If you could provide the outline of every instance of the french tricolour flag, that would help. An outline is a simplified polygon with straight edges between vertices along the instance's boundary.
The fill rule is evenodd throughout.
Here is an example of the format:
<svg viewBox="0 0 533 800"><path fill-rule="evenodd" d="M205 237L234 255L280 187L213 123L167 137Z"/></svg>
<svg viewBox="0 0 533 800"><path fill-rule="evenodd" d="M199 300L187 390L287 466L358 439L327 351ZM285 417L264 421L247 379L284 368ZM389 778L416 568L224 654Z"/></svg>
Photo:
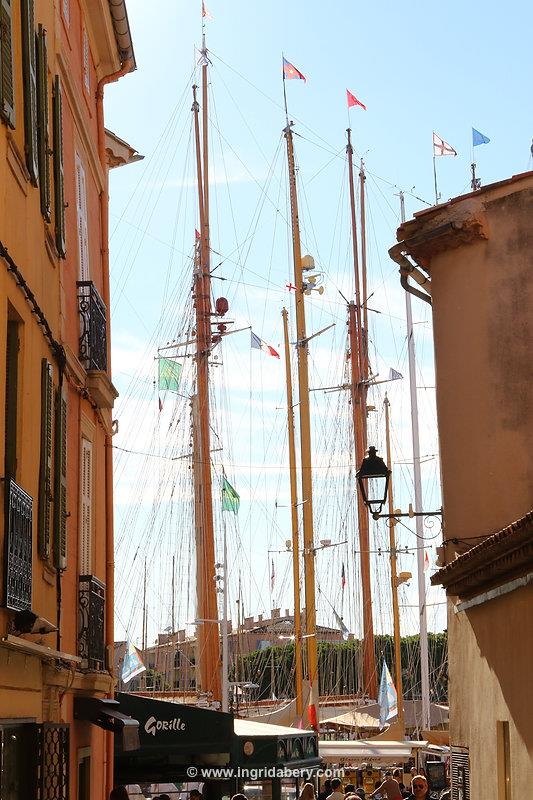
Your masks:
<svg viewBox="0 0 533 800"><path fill-rule="evenodd" d="M272 347L251 331L251 347L256 349L260 349L268 355L272 356L279 359L280 357L277 351Z"/></svg>

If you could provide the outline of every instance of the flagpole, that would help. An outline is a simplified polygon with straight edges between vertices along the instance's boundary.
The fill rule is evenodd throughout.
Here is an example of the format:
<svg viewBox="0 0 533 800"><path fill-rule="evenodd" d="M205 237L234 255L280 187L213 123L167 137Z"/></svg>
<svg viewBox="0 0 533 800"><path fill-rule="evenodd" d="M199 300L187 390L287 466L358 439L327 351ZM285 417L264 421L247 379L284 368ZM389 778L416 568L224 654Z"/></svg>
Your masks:
<svg viewBox="0 0 533 800"><path fill-rule="evenodd" d="M284 106L287 126L289 125L288 112L287 102L286 89L286 84L284 68L284 56L282 52L282 76L283 84Z"/></svg>
<svg viewBox="0 0 533 800"><path fill-rule="evenodd" d="M430 713L429 652L428 647L426 593L426 583L424 565L425 542L423 516L416 516L417 553L417 573L419 616L419 634L421 685L422 730L430 730ZM413 322L412 317L411 294L405 291L410 394L411 406L411 422L415 508L418 513L422 508L422 487L419 432L417 387L416 382L416 359ZM400 192L401 223L404 223L406 218L404 193Z"/></svg>
<svg viewBox="0 0 533 800"><path fill-rule="evenodd" d="M433 153L433 166L434 178L435 200L435 204L438 204L439 200L438 190L437 183L436 164L436 160L435 153Z"/></svg>

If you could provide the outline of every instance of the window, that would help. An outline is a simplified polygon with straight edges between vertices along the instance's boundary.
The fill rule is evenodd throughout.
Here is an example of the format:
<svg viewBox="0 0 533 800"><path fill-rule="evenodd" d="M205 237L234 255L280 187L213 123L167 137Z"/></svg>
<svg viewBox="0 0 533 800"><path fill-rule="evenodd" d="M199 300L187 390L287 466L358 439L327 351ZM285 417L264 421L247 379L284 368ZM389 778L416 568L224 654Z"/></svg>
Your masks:
<svg viewBox="0 0 533 800"><path fill-rule="evenodd" d="M12 9L14 0L0 0L0 115L7 124L14 129L15 125L15 103L14 94L13 61L12 22Z"/></svg>
<svg viewBox="0 0 533 800"><path fill-rule="evenodd" d="M80 487L80 519L79 542L79 575L92 575L92 513L93 459L93 443L82 437L81 444Z"/></svg>
<svg viewBox="0 0 533 800"><path fill-rule="evenodd" d="M0 764L0 797L7 798L30 797L34 796L35 782L35 776L31 767L33 755L35 751L35 726L31 724L12 725L0 726L0 742L2 757Z"/></svg>
<svg viewBox="0 0 533 800"><path fill-rule="evenodd" d="M512 800L511 770L510 741L509 721L497 721L497 766L498 788L498 800Z"/></svg>
<svg viewBox="0 0 533 800"><path fill-rule="evenodd" d="M34 19L34 0L22 0L21 5L22 57L22 64L24 95L24 112L25 152L26 164L32 184L37 186L38 176L37 104L37 74Z"/></svg>
<svg viewBox="0 0 533 800"><path fill-rule="evenodd" d="M78 228L79 260L79 269L80 281L90 281L89 258L88 231L86 177L82 161L78 153L76 153L75 161L76 177L77 220Z"/></svg>
<svg viewBox="0 0 533 800"><path fill-rule="evenodd" d="M86 28L83 28L82 37L83 70L83 80L84 86L88 94L90 94L90 53L89 40Z"/></svg>

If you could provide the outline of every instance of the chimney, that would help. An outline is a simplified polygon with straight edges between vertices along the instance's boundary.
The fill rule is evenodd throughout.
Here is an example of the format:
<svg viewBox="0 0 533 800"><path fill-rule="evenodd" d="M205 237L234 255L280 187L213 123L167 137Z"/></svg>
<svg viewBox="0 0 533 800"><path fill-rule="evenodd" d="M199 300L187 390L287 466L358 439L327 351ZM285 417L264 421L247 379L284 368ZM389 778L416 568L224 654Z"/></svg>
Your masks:
<svg viewBox="0 0 533 800"><path fill-rule="evenodd" d="M258 616L258 623L262 623L263 621L263 615L261 614L259 615Z"/></svg>
<svg viewBox="0 0 533 800"><path fill-rule="evenodd" d="M253 616L251 617L245 617L244 622L244 626L245 630L249 630L253 628L254 624L254 618Z"/></svg>
<svg viewBox="0 0 533 800"><path fill-rule="evenodd" d="M280 617L280 608L274 608L276 609L272 609L271 618L274 619L279 619Z"/></svg>

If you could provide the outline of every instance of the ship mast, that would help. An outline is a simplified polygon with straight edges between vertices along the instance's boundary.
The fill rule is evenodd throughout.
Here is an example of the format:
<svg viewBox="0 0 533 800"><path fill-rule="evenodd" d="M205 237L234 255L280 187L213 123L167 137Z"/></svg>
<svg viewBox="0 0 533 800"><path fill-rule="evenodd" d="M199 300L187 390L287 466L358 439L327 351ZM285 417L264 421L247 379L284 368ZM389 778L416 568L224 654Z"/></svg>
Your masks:
<svg viewBox="0 0 533 800"><path fill-rule="evenodd" d="M199 256L194 270L193 291L196 315L196 395L193 399L193 433L195 492L195 514L197 577L197 607L199 622L197 629L197 656L200 667L199 674L201 691L207 693L216 701L221 701L220 654L216 587L214 578L215 570L215 556L210 449L209 404L209 359L212 345L211 326L208 157L208 140L207 53L204 35L202 49L202 148L200 142L199 107L196 96L197 86L193 87L193 108L196 151L200 228Z"/></svg>
<svg viewBox="0 0 533 800"><path fill-rule="evenodd" d="M422 516L416 516L418 595L420 631L419 638L420 646L422 715L421 726L423 730L429 730L431 726L430 709L429 664L426 597L424 526ZM416 361L411 299L411 294L405 291L406 313L411 413L415 507L416 512L422 512L422 492L417 391L416 380ZM404 193L400 191L401 222L405 223L405 206Z"/></svg>
<svg viewBox="0 0 533 800"><path fill-rule="evenodd" d="M393 625L395 660L395 680L397 696L397 721L402 733L402 738L405 738L403 690L401 659L401 636L398 595L397 554L395 530L396 520L393 516L394 511L392 469L389 479L388 501L390 517L388 521L389 529L392 601L393 607ZM390 403L386 393L384 403L385 411L387 464L392 465L392 458L390 438Z"/></svg>
<svg viewBox="0 0 533 800"><path fill-rule="evenodd" d="M307 659L308 703L309 721L316 727L318 716L318 665L316 631L315 564L312 493L311 448L308 364L308 340L306 334L303 276L294 154L293 138L291 124L288 122L284 132L286 136L289 177L293 249L297 342L300 421L302 504L305 583L305 628Z"/></svg>
<svg viewBox="0 0 533 800"><path fill-rule="evenodd" d="M347 147L353 257L356 301L349 303L349 332L351 375L351 399L355 446L355 463L359 464L365 455L367 447L367 418L368 352L366 294L367 290L366 271L366 246L364 188L364 165L361 161L360 181L361 195L361 271L359 266L353 167L353 148L351 142L351 129L347 130L348 142ZM368 511L359 492L356 492L357 498L360 559L363 613L363 691L373 698L377 698L377 684L372 606L369 542L369 522ZM361 285L362 283L363 301L361 303Z"/></svg>
<svg viewBox="0 0 533 800"><path fill-rule="evenodd" d="M299 720L302 720L303 710L302 687L302 659L301 650L302 646L301 633L300 602L299 569L299 539L297 505L297 487L296 466L293 399L287 311L284 307L282 311L284 335L287 394L287 412L290 480L292 548L294 603L294 643L296 712Z"/></svg>

